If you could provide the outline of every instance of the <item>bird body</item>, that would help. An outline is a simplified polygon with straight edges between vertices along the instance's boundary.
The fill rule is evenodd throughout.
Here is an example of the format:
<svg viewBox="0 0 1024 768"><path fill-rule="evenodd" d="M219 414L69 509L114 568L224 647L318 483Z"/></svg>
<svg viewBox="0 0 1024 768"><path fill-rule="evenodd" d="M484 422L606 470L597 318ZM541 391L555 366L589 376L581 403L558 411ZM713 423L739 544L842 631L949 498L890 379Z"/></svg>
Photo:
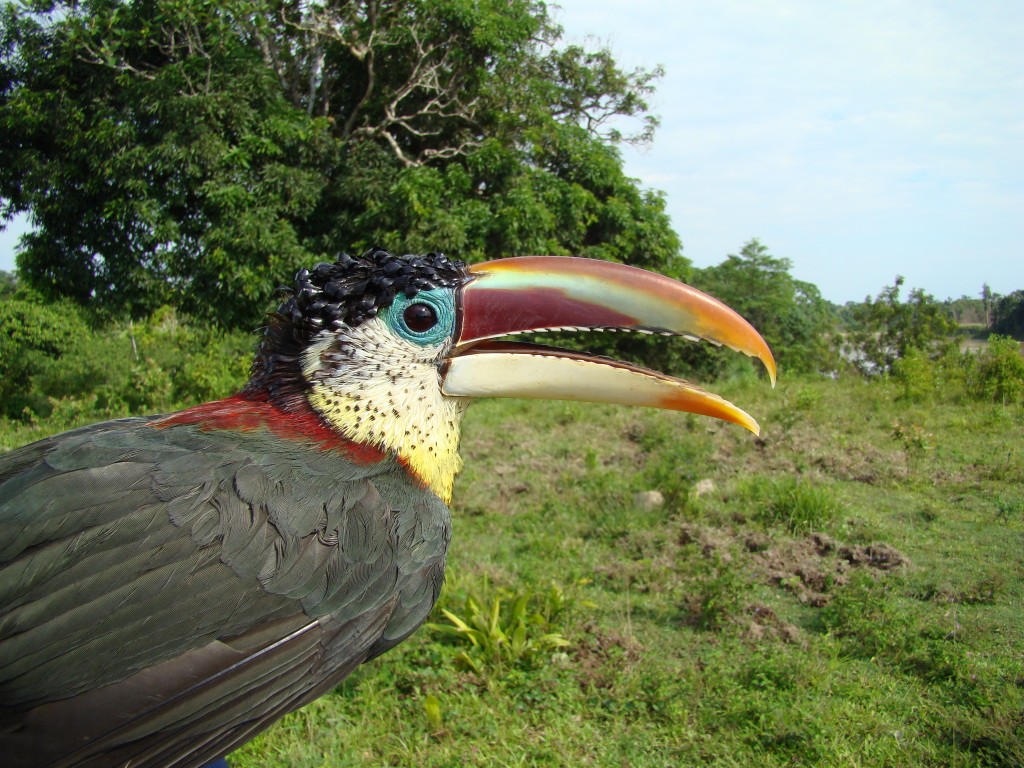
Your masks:
<svg viewBox="0 0 1024 768"><path fill-rule="evenodd" d="M714 317L706 329L664 314L666 307L704 301L687 287L619 265L597 266L576 258L468 268L437 255L404 259L378 251L299 272L294 292L268 323L247 387L235 396L164 416L118 420L74 430L0 456L0 749L4 766L201 766L238 746L284 715L332 689L357 666L398 644L424 622L440 592L452 526L447 504L461 463L457 451L460 420L471 395L545 396L536 379L569 377L552 389L556 396L642 404L706 413L757 428L750 417L719 398L664 375L573 353L491 340L510 333L570 326L638 328L701 335L759 356L775 375L766 345L735 313L701 304L697 315ZM542 304L513 303L541 294ZM526 374L512 375L517 360Z"/></svg>
<svg viewBox="0 0 1024 768"><path fill-rule="evenodd" d="M223 754L226 733L241 744L276 718L337 685L355 666L400 642L425 619L440 590L451 527L449 511L436 495L411 482L399 461L304 430L299 420L268 413L267 403L235 401L159 420L130 419L89 427L0 458L0 503L16 497L20 515L3 519L3 692L0 732L8 765L164 764L166 743L154 752L119 746L173 720L197 763ZM209 752L196 747L206 742L217 745Z"/></svg>

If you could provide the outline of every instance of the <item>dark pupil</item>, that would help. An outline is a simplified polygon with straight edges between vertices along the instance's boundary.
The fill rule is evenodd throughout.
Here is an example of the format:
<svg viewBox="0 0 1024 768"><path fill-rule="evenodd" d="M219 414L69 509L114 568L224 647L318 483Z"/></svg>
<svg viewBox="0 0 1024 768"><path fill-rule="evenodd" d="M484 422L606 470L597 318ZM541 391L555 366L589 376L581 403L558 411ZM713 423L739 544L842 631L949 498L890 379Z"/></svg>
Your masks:
<svg viewBox="0 0 1024 768"><path fill-rule="evenodd" d="M418 333L422 333L427 331L434 327L437 323L438 319L434 308L427 304L421 303L415 303L408 306L404 311L403 318L408 328L412 331Z"/></svg>

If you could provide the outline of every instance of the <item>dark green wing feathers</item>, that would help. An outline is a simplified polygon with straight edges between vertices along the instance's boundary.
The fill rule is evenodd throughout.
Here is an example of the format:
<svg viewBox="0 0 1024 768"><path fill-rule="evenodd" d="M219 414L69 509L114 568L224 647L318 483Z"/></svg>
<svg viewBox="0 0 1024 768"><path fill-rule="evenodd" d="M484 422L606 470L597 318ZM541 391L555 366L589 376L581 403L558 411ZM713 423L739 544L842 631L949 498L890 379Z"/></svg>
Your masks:
<svg viewBox="0 0 1024 768"><path fill-rule="evenodd" d="M358 664L396 644L423 622L440 589L450 529L449 512L437 498L409 482L393 459L365 465L263 431L200 430L193 426L155 427L143 420L123 420L79 430L0 456L0 745L7 765L200 765L242 743L278 717L331 689Z"/></svg>

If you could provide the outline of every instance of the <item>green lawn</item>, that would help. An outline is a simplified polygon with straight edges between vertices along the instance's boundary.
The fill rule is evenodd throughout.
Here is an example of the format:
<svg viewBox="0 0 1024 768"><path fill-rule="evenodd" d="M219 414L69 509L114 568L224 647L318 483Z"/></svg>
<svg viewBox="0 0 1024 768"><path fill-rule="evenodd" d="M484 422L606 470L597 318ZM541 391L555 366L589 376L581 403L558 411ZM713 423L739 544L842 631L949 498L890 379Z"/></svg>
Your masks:
<svg viewBox="0 0 1024 768"><path fill-rule="evenodd" d="M685 415L578 404L495 401L474 404L464 429L465 471L456 490L449 583L439 605L466 621L482 618L478 647L444 629L425 627L399 648L360 670L335 692L297 713L232 757L233 766L426 766L640 765L1024 766L1024 422L1022 409L972 404L907 404L885 383L798 381L782 382L776 391L752 382L723 386L724 394L756 415L765 429L761 441L736 427ZM644 508L635 495L655 489L664 496L664 505ZM495 598L502 610L495 629L488 623ZM438 609L435 623L452 626Z"/></svg>

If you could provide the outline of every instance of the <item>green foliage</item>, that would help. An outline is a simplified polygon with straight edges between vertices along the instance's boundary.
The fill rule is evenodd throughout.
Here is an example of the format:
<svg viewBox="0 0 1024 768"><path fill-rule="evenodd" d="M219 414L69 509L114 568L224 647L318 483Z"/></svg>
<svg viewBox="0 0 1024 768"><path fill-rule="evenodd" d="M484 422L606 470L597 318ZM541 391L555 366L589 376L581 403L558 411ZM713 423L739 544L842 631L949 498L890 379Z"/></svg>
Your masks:
<svg viewBox="0 0 1024 768"><path fill-rule="evenodd" d="M942 303L958 325L988 327L991 317L992 294L987 290L989 286L985 285L982 294L981 298L976 298L964 296L958 299L951 299Z"/></svg>
<svg viewBox="0 0 1024 768"><path fill-rule="evenodd" d="M14 296L17 290L18 283L16 274L0 270L0 300L10 298Z"/></svg>
<svg viewBox="0 0 1024 768"><path fill-rule="evenodd" d="M977 364L973 366L970 386L975 396L980 399L1006 404L1024 401L1024 357L1021 350L1021 343L1012 338L995 335L990 337L987 348L978 355Z"/></svg>
<svg viewBox="0 0 1024 768"><path fill-rule="evenodd" d="M0 120L2 126L0 192L6 214L30 210L37 229L24 237L18 265L23 278L37 289L108 310L128 309L136 318L169 303L221 325L238 327L258 317L277 281L309 256L300 246L291 218L306 215L324 182L310 166L323 161L325 125L294 110L280 94L258 51L240 44L237 15L247 4L174 1L135 3L97 2L38 4L33 11L14 3L6 4L0 30L4 48Z"/></svg>
<svg viewBox="0 0 1024 768"><path fill-rule="evenodd" d="M0 391L5 415L10 418L54 418L62 428L80 422L130 414L153 413L222 397L237 391L245 381L254 340L248 334L223 332L180 321L172 309L164 308L142 322L116 323L90 330L73 305L50 306L21 299L0 300Z"/></svg>
<svg viewBox="0 0 1024 768"><path fill-rule="evenodd" d="M958 402L968 399L999 403L1005 405L1024 401L1024 359L1019 342L1011 338L992 335L978 353L959 353L953 344L945 345L938 355L933 356L921 349L909 349L905 355L892 363L892 378L900 386L900 399L913 403L933 402L939 400Z"/></svg>
<svg viewBox="0 0 1024 768"><path fill-rule="evenodd" d="M721 300L744 316L764 337L773 351L782 372L818 372L835 370L837 362L829 343L834 323L831 310L814 285L797 280L790 275L792 263L789 259L773 257L765 245L754 239L746 243L738 255L729 255L726 260L717 266L701 270L695 280L697 286ZM697 365L712 374L721 374L736 358L727 350L716 352L702 349L698 354L706 360Z"/></svg>
<svg viewBox="0 0 1024 768"><path fill-rule="evenodd" d="M921 289L912 289L906 302L899 300L904 279L898 276L892 286L885 287L874 300L867 297L863 303L851 307L850 329L843 345L846 356L861 373L872 374L891 372L896 361L905 357L913 349L935 356L940 353L948 338L956 329L955 322L945 307Z"/></svg>
<svg viewBox="0 0 1024 768"><path fill-rule="evenodd" d="M73 307L65 305L54 305L23 298L2 298L0 302L0 412L10 418L20 417L26 409L32 410L38 403L38 396L33 397L33 390L41 373L46 367L48 362L59 361L75 344L88 335L86 327Z"/></svg>
<svg viewBox="0 0 1024 768"><path fill-rule="evenodd" d="M29 210L37 229L25 239L18 266L24 280L46 293L140 319L165 304L223 328L250 328L258 324L280 282L300 265L377 245L401 252L440 250L469 261L539 252L588 256L638 264L672 274L687 268L659 195L641 191L623 172L617 143L649 140L656 124L646 101L661 70L622 71L607 50L560 45L560 30L535 0L294 3L277 0L210 2L203 0L89 1L5 5L0 22L0 216ZM641 127L633 137L622 132L629 120Z"/></svg>
<svg viewBox="0 0 1024 768"><path fill-rule="evenodd" d="M449 623L431 623L426 625L428 629L454 639L460 644L469 647L457 656L465 665L480 676L490 672L502 673L506 666L527 668L551 659L552 654L572 645L557 629L557 623L566 608L566 597L561 587L553 583L546 592L527 591L513 594L503 590L496 590L485 596L467 596L459 614L444 607L437 608Z"/></svg>
<svg viewBox="0 0 1024 768"><path fill-rule="evenodd" d="M1024 340L1024 290L1018 290L1000 298L994 304L992 311L992 329L994 333L1010 336L1018 340Z"/></svg>
<svg viewBox="0 0 1024 768"><path fill-rule="evenodd" d="M977 363L977 355L967 352L960 352L956 345L950 344L943 348L937 357L929 360L931 367L930 377L933 383L932 397L944 400L957 402L971 397L970 382L973 378Z"/></svg>
<svg viewBox="0 0 1024 768"><path fill-rule="evenodd" d="M935 384L935 367L927 353L920 349L910 349L903 357L893 361L892 372L893 378L902 388L901 398L913 402L921 402L930 399L934 392Z"/></svg>

